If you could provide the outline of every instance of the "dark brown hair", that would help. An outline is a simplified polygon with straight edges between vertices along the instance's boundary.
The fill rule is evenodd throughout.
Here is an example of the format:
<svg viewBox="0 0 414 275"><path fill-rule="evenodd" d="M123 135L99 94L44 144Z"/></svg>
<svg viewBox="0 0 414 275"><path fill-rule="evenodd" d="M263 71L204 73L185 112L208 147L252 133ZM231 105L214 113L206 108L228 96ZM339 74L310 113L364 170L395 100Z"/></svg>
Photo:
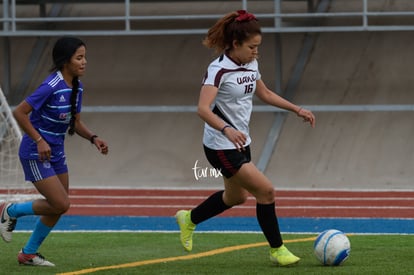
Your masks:
<svg viewBox="0 0 414 275"><path fill-rule="evenodd" d="M239 10L227 14L216 22L209 30L203 42L206 47L214 49L218 53L232 49L233 41L237 41L237 43L241 44L253 35L262 34L260 26L255 16L243 10Z"/></svg>
<svg viewBox="0 0 414 275"><path fill-rule="evenodd" d="M84 42L78 38L70 36L65 36L58 39L55 44L53 50L52 54L53 60L53 66L51 70L54 71L62 70L64 64L68 63L78 48L82 46L86 46ZM73 135L75 131L76 102L79 89L79 80L77 76L72 79L72 91L70 99L71 107L71 116L69 124L69 129L68 131L69 135Z"/></svg>

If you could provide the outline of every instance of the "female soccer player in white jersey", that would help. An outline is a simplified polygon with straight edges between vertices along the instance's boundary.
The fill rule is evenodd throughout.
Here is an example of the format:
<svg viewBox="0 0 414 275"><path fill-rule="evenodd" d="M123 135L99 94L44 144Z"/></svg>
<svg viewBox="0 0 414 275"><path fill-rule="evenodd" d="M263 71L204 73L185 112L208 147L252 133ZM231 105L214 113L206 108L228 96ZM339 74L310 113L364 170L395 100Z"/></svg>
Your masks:
<svg viewBox="0 0 414 275"><path fill-rule="evenodd" d="M54 264L46 260L42 255L38 253L38 249L59 219L69 208L70 204L68 194L69 180L64 148L64 141L67 129L70 135L76 133L91 142L103 154L108 154L108 147L106 142L90 131L82 121L80 116L83 90L79 77L84 74L86 66L86 45L78 38L65 36L56 41L52 53L54 66L51 73L37 89L17 106L13 113L17 121L25 133L21 142L19 154L26 180L31 181L39 192L45 198L27 202L5 204L1 214L0 232L4 241L10 242L18 218L27 215L38 215L39 217L31 236L26 244L18 254L18 262L25 265L46 266L54 266Z"/></svg>
<svg viewBox="0 0 414 275"><path fill-rule="evenodd" d="M279 228L275 210L274 188L270 181L251 161L250 149L249 122L252 109L252 100L254 94L265 103L294 112L313 127L315 126L315 117L310 111L300 107L284 99L268 89L262 80L258 67L258 49L262 39L261 29L255 16L243 10L239 10L226 15L217 21L215 25L210 29L203 43L206 47L215 49L221 55L210 64L203 81L198 104L198 114L205 122L203 141L206 157L213 167L220 170L224 177L224 190L213 194L198 206L191 210L181 210L177 212L176 219L180 229L180 240L186 251L192 251L192 236L196 225L234 206L245 202L250 192L256 199L256 210L258 222L270 246L270 259L282 266L290 265L298 262L300 258L294 255L284 246Z"/></svg>

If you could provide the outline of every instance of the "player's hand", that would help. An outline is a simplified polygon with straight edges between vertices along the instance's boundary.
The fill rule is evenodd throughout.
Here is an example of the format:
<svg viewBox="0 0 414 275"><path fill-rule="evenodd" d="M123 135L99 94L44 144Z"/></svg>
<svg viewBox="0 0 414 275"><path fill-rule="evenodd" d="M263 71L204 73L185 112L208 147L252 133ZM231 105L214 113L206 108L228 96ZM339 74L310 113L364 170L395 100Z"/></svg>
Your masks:
<svg viewBox="0 0 414 275"><path fill-rule="evenodd" d="M315 122L316 122L314 114L309 110L302 108L300 108L297 113L298 116L303 118L304 123L305 122L309 122L312 128L316 127L315 126Z"/></svg>
<svg viewBox="0 0 414 275"><path fill-rule="evenodd" d="M37 151L38 149L39 160L43 162L44 161L50 161L51 157L51 149L48 143L43 139L42 139L38 142L37 143Z"/></svg>
<svg viewBox="0 0 414 275"><path fill-rule="evenodd" d="M229 140L235 145L238 151L241 151L246 149L244 148L247 140L247 138L245 134L231 127L226 127L223 132Z"/></svg>
<svg viewBox="0 0 414 275"><path fill-rule="evenodd" d="M94 140L94 144L96 147L102 154L107 155L109 151L109 149L107 143L103 140L98 137L97 136Z"/></svg>

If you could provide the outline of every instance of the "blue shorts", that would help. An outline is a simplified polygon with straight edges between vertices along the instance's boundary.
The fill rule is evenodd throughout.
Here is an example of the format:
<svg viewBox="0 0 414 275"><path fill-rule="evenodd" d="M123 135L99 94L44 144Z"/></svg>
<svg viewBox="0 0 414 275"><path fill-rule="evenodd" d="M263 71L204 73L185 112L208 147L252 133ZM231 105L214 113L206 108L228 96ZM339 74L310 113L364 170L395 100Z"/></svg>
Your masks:
<svg viewBox="0 0 414 275"><path fill-rule="evenodd" d="M251 157L250 146L245 147L245 150L239 152L237 149L221 150L214 150L209 148L204 145L204 149L207 159L214 168L219 169L223 176L229 178L236 174L240 168L244 163L248 163L251 161Z"/></svg>
<svg viewBox="0 0 414 275"><path fill-rule="evenodd" d="M53 176L66 173L68 172L68 169L65 156L61 156L58 160L54 161L41 161L37 159L24 159L20 158L21 163L24 171L25 176L25 180L30 181L33 183L47 178Z"/></svg>

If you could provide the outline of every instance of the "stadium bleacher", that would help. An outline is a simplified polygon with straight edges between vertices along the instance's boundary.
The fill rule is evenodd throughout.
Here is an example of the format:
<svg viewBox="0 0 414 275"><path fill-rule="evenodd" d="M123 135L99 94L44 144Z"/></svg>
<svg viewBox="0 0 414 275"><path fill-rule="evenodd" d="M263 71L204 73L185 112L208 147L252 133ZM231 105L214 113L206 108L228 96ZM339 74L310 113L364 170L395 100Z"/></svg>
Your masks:
<svg viewBox="0 0 414 275"><path fill-rule="evenodd" d="M343 112L316 111L317 127L312 130L293 115L288 115L265 171L278 189L307 188L404 189L410 187L414 172L412 168L414 151L410 141L414 136L412 124L414 113L409 111ZM221 180L209 178L196 181L192 169L197 161L200 166L207 167L201 144L202 122L194 112L158 112L113 113L85 112L83 118L89 126L109 142L111 151L107 157L98 156L88 142L72 137L67 137L67 152L73 186L107 186L193 188L220 188ZM215 56L201 45L202 33L177 35L81 35L88 47L88 69L83 81L86 89L84 106L129 106L196 105L201 79L208 63ZM410 30L368 31L357 30L336 32L313 32L314 41L295 90L293 101L303 105L383 105L411 104L414 98L410 90L414 83L410 74L413 38ZM50 49L56 37L52 35L41 36L7 36L10 44L11 66L10 98L19 89L22 80L28 80L24 90L15 99L15 104L33 90L46 75L50 66ZM294 73L307 34L302 32L287 32L282 34L282 90L286 88ZM252 118L253 158L256 162L266 149L265 145L276 114L268 112L255 112ZM275 50L277 41L270 31L264 35L260 61L263 78L272 90L276 85ZM115 1L91 1L81 7L75 4L67 5L59 16L85 16L91 14L108 13ZM240 1L209 1L205 12L223 13L240 5ZM346 4L333 1L329 11L358 10L361 2L356 1ZM382 10L414 10L409 0L396 3L382 3ZM265 14L272 1L259 1L261 6L247 2L252 10ZM306 0L293 5L305 13L308 7ZM40 40L43 46L34 59L33 52ZM154 11L147 2L144 11L150 14ZM185 3L179 4L178 10L188 12ZM37 4L65 2L40 0ZM22 13L33 14L37 12L23 8ZM124 12L120 3L114 11ZM17 1L18 5L27 5L29 1ZM24 75L29 67L34 67L30 74ZM5 43L1 43L0 51L5 52ZM112 2L109 8L99 3ZM0 75L4 75L5 67L1 66ZM333 21L324 20L327 25ZM404 23L411 21L405 18Z"/></svg>

